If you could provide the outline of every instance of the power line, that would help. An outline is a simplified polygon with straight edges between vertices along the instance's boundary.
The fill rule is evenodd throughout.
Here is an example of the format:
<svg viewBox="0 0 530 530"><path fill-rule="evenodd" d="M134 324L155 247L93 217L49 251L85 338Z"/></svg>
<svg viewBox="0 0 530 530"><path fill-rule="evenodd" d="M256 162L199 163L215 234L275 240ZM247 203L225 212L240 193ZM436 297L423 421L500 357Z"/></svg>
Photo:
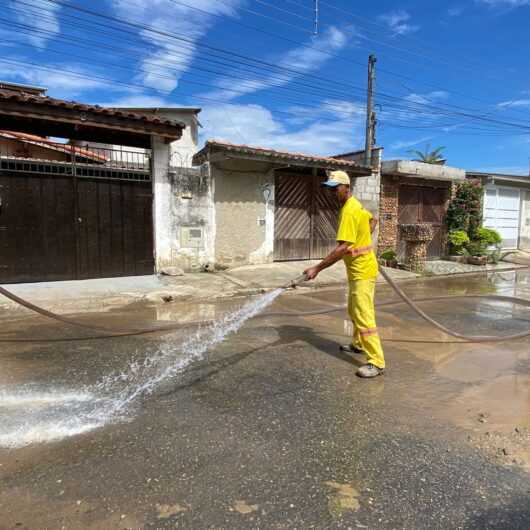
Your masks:
<svg viewBox="0 0 530 530"><path fill-rule="evenodd" d="M256 11L243 7L239 7L240 10L247 12L251 14L265 18L287 26L289 26L303 32L310 33L313 32L305 28L278 18ZM216 0L222 3L227 3L220 0Z"/></svg>
<svg viewBox="0 0 530 530"><path fill-rule="evenodd" d="M425 108L440 112L440 110L448 116L448 111L453 115L460 115L468 117L471 119L480 120L484 120L489 122L518 127L526 129L527 127L519 124L515 124L498 120L487 119L483 116L474 116L467 112L466 113L450 111L431 105L424 105ZM125 21L97 13L94 15L107 19L113 19L119 23L127 25L138 26L137 24ZM380 94L380 97L392 100L399 100L401 99L394 96L390 96L385 94ZM186 41L187 39L170 34L166 32L161 32L171 38L175 38L178 40L182 40ZM46 0L51 3L63 4L74 9L79 9L75 6L61 2ZM143 25L138 25L143 29L156 33L160 31ZM229 52L208 46L208 48L212 48L226 54L230 55L234 52ZM418 110L418 106L410 106L409 104L408 109ZM270 63L258 60L257 62L269 65ZM79 8L83 11L87 11L91 14L95 13L85 9ZM249 59L244 56L246 60L256 61L251 58ZM282 67L283 70L294 71L291 69L287 69ZM406 108L402 104L400 108ZM313 77L318 78L318 76L310 76ZM121 27L117 29L123 30ZM302 75L306 75L304 72ZM393 107L397 108L399 107L395 106Z"/></svg>
<svg viewBox="0 0 530 530"><path fill-rule="evenodd" d="M292 16L298 17L298 18L309 21L312 23L314 22L312 18L306 17L297 13L279 7L271 3L267 2L263 0L255 0L257 3L270 7L279 11L286 14L290 14Z"/></svg>
<svg viewBox="0 0 530 530"><path fill-rule="evenodd" d="M180 4L193 9L200 11L204 13L208 13L217 16L223 16L218 14L209 12L184 3L177 0L172 0L173 3ZM381 72L391 75L400 77L415 82L417 81L412 78L384 70L385 69L380 69ZM488 103L479 99L464 94L460 94L457 92L452 91L453 93L458 94L464 97L470 97L468 98L484 103ZM325 79L306 73L302 73L299 75L307 75L316 79L320 79L322 81L329 81ZM319 52L326 53L331 56L343 60L336 55L330 54L322 50L318 50ZM362 91L363 89L359 87L349 86L354 90L358 90ZM427 83L421 83L437 88L441 88L434 85ZM285 39L295 43L301 43L298 41L294 41L291 39ZM58 3L51 0L45 0L52 3ZM358 64L364 66L364 64L355 62L354 64ZM231 52L227 52L223 50L222 53L233 53ZM254 61L256 59L249 58L248 60ZM269 33L269 32L265 32L273 36L275 35ZM346 83L341 83L345 86L347 86ZM276 36L279 38L284 38L280 36ZM223 0L218 0L220 1L224 3ZM121 31L125 31L121 28L120 29ZM271 65L272 67L277 66L275 65ZM237 22L238 21L233 21L228 19L233 22ZM123 22L128 24L130 22ZM311 46L304 45L308 47L309 48ZM71 4L70 7L74 8ZM269 62L264 64L270 64ZM256 27L252 29L257 29ZM20 2L23 3L25 2ZM105 15L100 15L103 16ZM350 62L352 61L347 61Z"/></svg>
<svg viewBox="0 0 530 530"><path fill-rule="evenodd" d="M362 20L365 24L369 24L387 32L389 29L386 25L376 22L372 19L357 14L343 8L339 7L324 0L320 0L322 4L338 12L349 16L354 19ZM437 52L436 48L429 44L414 36L406 36L404 37L430 47L432 51ZM417 55L417 52L404 48L395 48L406 53L409 53ZM432 62L432 56L424 56L431 62ZM453 67L455 64L444 61L444 64L448 64ZM483 67L486 66L475 62L475 66L479 66ZM384 45L391 46L384 42L380 41Z"/></svg>

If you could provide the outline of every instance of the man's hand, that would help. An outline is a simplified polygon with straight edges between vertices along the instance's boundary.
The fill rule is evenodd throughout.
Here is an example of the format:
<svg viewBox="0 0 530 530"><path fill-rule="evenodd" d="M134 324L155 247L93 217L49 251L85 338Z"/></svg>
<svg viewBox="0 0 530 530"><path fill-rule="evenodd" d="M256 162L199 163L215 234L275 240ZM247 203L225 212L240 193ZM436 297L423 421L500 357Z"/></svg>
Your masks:
<svg viewBox="0 0 530 530"><path fill-rule="evenodd" d="M308 280L312 280L316 278L320 271L318 267L316 265L305 270L304 273L306 276Z"/></svg>

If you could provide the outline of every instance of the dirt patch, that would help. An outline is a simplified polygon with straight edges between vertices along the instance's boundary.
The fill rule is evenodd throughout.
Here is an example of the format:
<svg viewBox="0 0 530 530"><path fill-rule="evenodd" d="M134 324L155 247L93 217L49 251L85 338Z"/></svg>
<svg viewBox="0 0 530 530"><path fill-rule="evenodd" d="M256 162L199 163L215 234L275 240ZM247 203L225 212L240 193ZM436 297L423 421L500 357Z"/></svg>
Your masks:
<svg viewBox="0 0 530 530"><path fill-rule="evenodd" d="M244 500L238 500L236 501L235 501L232 508L237 512L244 515L249 514L258 510L258 505L253 505L249 504Z"/></svg>
<svg viewBox="0 0 530 530"><path fill-rule="evenodd" d="M499 432L492 432L488 431L474 435L470 435L469 440L475 446L487 453L490 457L494 458L504 465L509 466L518 466L530 472L530 429L516 427L511 433Z"/></svg>
<svg viewBox="0 0 530 530"><path fill-rule="evenodd" d="M158 514L158 519L168 519L174 516L184 512L188 511L188 507L181 505L177 503L173 505L163 504L157 504L156 507Z"/></svg>
<svg viewBox="0 0 530 530"><path fill-rule="evenodd" d="M37 528L48 529L56 529L67 528L73 530L107 530L112 528L127 530L140 530L144 528L144 523L131 514L105 509L86 500L81 499L74 501L64 498L60 492L56 498L40 496L35 496L19 489L14 489L0 494L0 508L2 528L10 529L31 530ZM39 525L34 526L37 520Z"/></svg>
<svg viewBox="0 0 530 530"><path fill-rule="evenodd" d="M360 506L358 498L360 493L354 487L349 484L343 484L332 481L328 481L324 484L335 491L328 496L328 509L331 515L335 517L340 517L345 512L354 512L358 510Z"/></svg>

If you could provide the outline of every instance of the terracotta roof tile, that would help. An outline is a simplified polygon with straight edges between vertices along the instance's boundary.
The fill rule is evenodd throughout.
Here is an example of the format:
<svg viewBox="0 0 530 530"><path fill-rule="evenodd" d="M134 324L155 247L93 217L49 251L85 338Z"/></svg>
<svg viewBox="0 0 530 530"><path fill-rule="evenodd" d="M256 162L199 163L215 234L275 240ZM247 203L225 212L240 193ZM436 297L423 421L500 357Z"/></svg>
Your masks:
<svg viewBox="0 0 530 530"><path fill-rule="evenodd" d="M43 148L70 154L75 152L76 158L78 156L101 162L107 162L108 158L99 153L94 152L80 147L68 144L63 144L51 141L46 138L35 135L25 133L10 131L4 131L0 130L0 137L17 140L39 146Z"/></svg>
<svg viewBox="0 0 530 530"><path fill-rule="evenodd" d="M73 101L69 101L23 92L16 92L8 90L0 89L0 101L5 100L16 101L22 103L29 103L60 108L64 108L125 118L144 123L160 124L170 126L185 128L185 124L167 119L163 119L130 111L126 113L120 110L107 108L96 105L85 104Z"/></svg>
<svg viewBox="0 0 530 530"><path fill-rule="evenodd" d="M257 155L282 160L290 160L313 163L322 163L325 165L330 165L336 167L342 167L347 170L349 168L362 168L362 166L356 162L349 160L344 160L331 157L319 156L302 153L283 151L262 147L251 146L242 144L233 144L228 142L213 140L208 140L201 151L195 155L194 162L199 163L201 159L205 157L207 152L212 149L216 149L246 155Z"/></svg>

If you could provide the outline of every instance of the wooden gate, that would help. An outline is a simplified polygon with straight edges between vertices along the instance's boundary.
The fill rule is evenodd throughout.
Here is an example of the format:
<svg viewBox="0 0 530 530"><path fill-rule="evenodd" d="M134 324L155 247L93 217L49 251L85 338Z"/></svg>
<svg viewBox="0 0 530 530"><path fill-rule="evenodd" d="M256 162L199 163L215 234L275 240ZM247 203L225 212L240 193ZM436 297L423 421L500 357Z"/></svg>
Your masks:
<svg viewBox="0 0 530 530"><path fill-rule="evenodd" d="M0 283L64 280L149 274L154 272L152 203L151 182L105 178L93 178L0 171Z"/></svg>
<svg viewBox="0 0 530 530"><path fill-rule="evenodd" d="M445 213L445 206L448 196L448 188L438 188L402 185L399 190L399 204L398 225L416 223L430 223L433 228L434 236L427 249L427 255L428 259L438 259L442 254L443 249L444 227L443 220ZM404 242L398 241L398 254L401 259L404 253Z"/></svg>
<svg viewBox="0 0 530 530"><path fill-rule="evenodd" d="M274 259L278 261L313 259L320 259L326 256L336 245L336 233L337 227L338 205L335 195L332 191L321 188L320 184L324 180L325 176L276 173L275 184L275 226Z"/></svg>

